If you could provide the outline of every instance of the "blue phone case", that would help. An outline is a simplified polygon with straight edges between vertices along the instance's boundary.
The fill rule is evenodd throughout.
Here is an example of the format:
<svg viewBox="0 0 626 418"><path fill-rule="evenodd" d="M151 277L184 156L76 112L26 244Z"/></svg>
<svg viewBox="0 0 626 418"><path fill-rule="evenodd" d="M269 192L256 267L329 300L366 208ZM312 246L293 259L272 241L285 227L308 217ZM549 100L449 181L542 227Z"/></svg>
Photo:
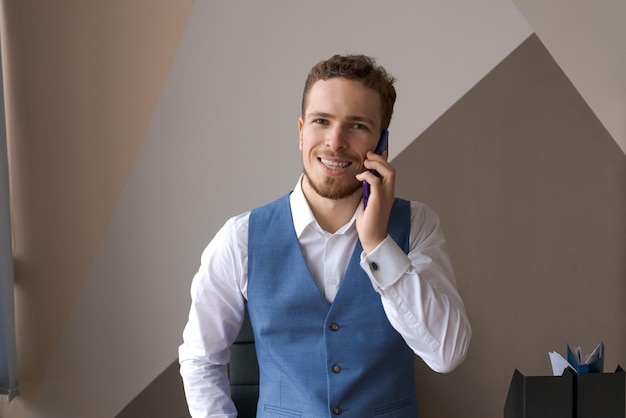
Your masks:
<svg viewBox="0 0 626 418"><path fill-rule="evenodd" d="M374 152L379 155L384 151L388 149L388 130L384 130ZM363 180L363 202L364 208L367 207L367 204L370 193L370 184ZM369 170L373 173L378 176L379 174L374 170Z"/></svg>

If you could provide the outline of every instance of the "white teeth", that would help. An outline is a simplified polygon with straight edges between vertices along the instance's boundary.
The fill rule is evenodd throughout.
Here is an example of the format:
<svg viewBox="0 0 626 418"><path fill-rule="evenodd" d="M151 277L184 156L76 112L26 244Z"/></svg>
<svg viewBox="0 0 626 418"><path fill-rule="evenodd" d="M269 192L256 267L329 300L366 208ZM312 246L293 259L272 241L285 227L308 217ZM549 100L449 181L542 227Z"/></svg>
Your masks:
<svg viewBox="0 0 626 418"><path fill-rule="evenodd" d="M332 169L339 169L347 167L350 163L348 162L340 162L332 161L321 158L321 162L326 166Z"/></svg>

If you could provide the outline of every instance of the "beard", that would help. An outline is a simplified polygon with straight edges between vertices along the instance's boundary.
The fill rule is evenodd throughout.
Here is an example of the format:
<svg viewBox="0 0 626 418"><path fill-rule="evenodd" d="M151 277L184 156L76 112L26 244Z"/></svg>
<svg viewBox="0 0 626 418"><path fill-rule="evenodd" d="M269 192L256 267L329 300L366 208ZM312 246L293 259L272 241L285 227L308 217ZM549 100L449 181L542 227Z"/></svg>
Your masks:
<svg viewBox="0 0 626 418"><path fill-rule="evenodd" d="M306 180L313 190L316 193L320 196L326 198L336 200L347 198L351 196L362 188L362 182L355 179L351 182L341 181L341 179L329 177L325 177L320 183L315 183L308 174L305 167L303 170L304 176Z"/></svg>

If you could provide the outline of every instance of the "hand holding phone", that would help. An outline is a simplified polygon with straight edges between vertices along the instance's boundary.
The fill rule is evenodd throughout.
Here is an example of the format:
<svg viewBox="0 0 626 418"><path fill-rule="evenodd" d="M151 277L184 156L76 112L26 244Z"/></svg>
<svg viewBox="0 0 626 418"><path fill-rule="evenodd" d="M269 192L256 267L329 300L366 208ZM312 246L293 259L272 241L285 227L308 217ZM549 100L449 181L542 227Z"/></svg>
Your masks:
<svg viewBox="0 0 626 418"><path fill-rule="evenodd" d="M388 130L384 130L382 133L374 153L378 155L381 155L383 151L388 150ZM366 209L368 200L370 193L370 184L363 180L363 204ZM379 173L375 170L370 170L371 172L380 177Z"/></svg>

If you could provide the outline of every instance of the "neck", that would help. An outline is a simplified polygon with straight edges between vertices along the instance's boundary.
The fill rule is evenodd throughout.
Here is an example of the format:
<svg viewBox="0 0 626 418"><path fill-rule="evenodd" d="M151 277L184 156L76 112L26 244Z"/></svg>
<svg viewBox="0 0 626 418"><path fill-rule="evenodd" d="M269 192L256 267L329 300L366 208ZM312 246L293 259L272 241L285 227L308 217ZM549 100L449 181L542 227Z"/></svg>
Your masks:
<svg viewBox="0 0 626 418"><path fill-rule="evenodd" d="M330 199L321 196L311 188L306 177L303 177L302 184L303 193L319 225L326 231L330 233L334 233L351 219L356 209L362 198L361 194L358 191L346 198L340 199Z"/></svg>

